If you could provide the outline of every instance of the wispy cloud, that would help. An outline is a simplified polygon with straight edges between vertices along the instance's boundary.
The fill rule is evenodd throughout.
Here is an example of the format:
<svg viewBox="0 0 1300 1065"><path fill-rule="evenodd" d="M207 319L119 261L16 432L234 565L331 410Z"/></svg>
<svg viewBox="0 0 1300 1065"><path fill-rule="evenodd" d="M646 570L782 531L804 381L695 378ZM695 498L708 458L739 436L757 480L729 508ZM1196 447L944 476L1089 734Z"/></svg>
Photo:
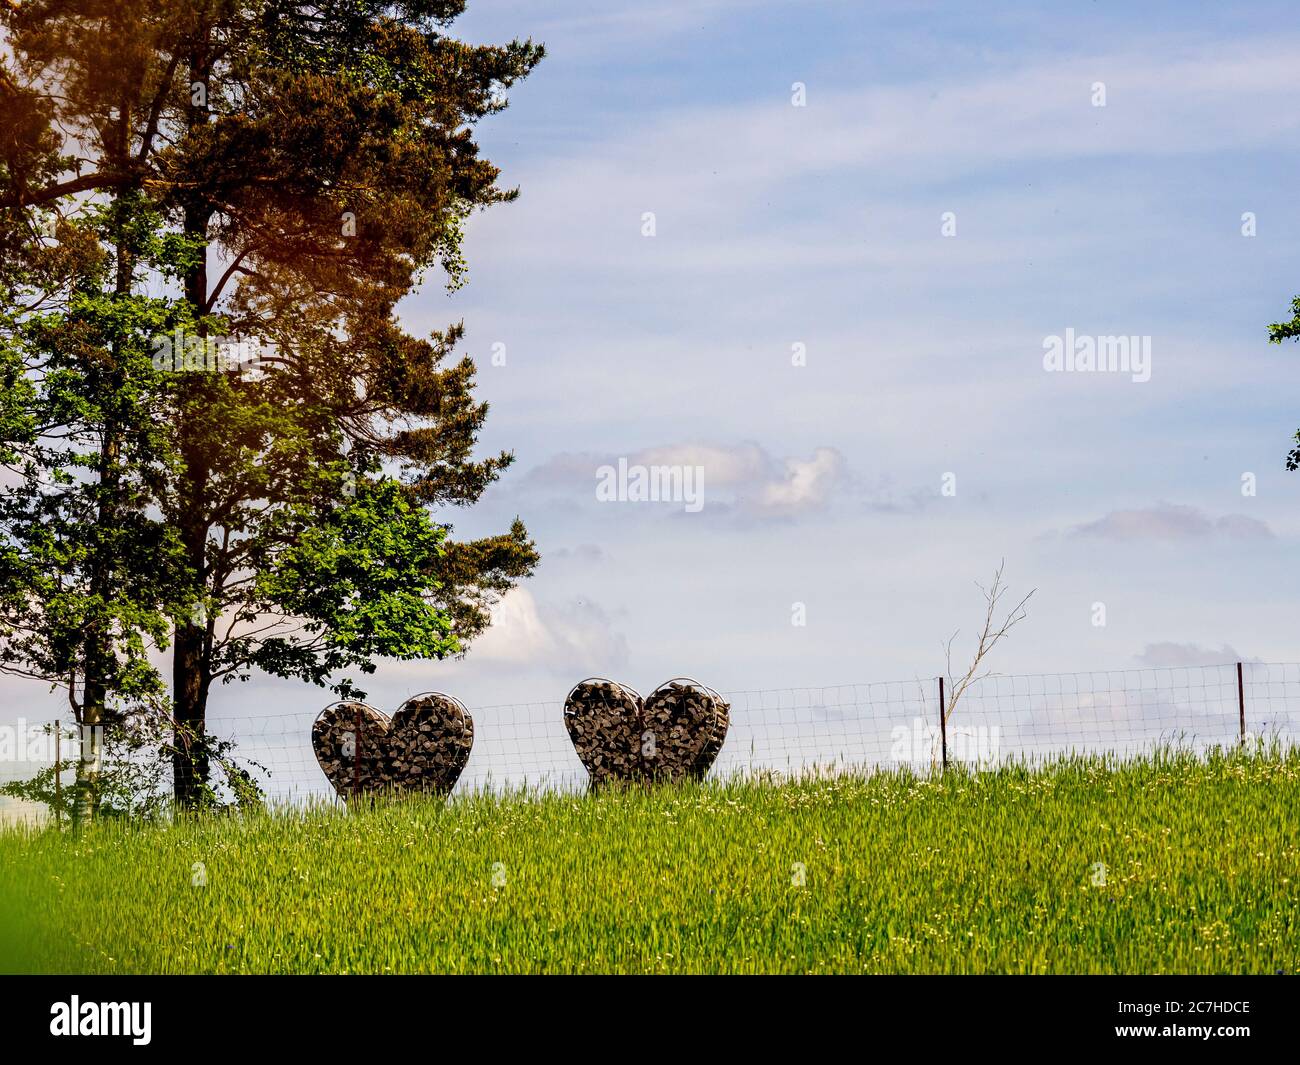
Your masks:
<svg viewBox="0 0 1300 1065"><path fill-rule="evenodd" d="M1241 514L1230 514L1214 517L1195 507L1161 502L1153 507L1112 511L1101 518L1071 528L1068 535L1125 541L1140 540L1177 540L1200 539L1216 536L1234 539L1272 539L1274 534L1266 522Z"/></svg>
<svg viewBox="0 0 1300 1065"><path fill-rule="evenodd" d="M548 44L554 56L567 61L588 55L608 59L611 50L634 47L642 53L649 45L689 32L698 31L722 19L742 14L745 10L771 6L774 0L693 0L686 4L662 0L640 3L626 7L588 0L568 5L563 12L544 4L546 14L529 25L529 30Z"/></svg>
<svg viewBox="0 0 1300 1065"><path fill-rule="evenodd" d="M1260 660L1244 656L1230 645L1224 643L1218 650L1193 643L1182 643L1164 642L1147 644L1142 653L1134 657L1143 665L1153 668L1175 668L1220 665L1237 662L1257 662Z"/></svg>
<svg viewBox="0 0 1300 1065"><path fill-rule="evenodd" d="M1129 160L1265 147L1300 130L1300 66L1291 59L1296 45L1272 40L1178 49L1165 54L1149 49L1021 62L976 79L939 77L903 85L868 85L845 89L809 84L807 107L790 107L788 83L774 83L768 100L674 107L526 174L523 210L485 220L484 231L508 231L512 255L554 263L557 230L564 230L566 246L591 262L622 261L623 246L609 237L621 229L635 240L641 211L656 211L661 239L673 242L673 270L710 271L819 263L883 265L900 250L869 240L845 241L841 218L806 210L809 183L862 175L874 186L907 178L915 191L1027 163L1122 157ZM906 209L895 201L872 204L870 233ZM1106 107L1092 107L1091 86L1106 83ZM751 225L755 209L774 215L762 228ZM525 203L547 203L546 212L532 216ZM787 204L786 211L770 211L774 198Z"/></svg>
<svg viewBox="0 0 1300 1065"><path fill-rule="evenodd" d="M588 565L592 565L609 561L609 555L600 545L592 543L581 543L573 547L561 547L547 552L548 561L554 560L571 561Z"/></svg>

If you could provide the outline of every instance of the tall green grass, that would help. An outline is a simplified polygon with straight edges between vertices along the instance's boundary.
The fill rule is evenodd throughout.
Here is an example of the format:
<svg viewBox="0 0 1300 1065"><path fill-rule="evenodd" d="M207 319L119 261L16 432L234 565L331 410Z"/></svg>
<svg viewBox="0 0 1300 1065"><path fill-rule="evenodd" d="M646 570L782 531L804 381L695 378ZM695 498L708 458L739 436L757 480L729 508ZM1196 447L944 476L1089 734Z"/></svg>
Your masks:
<svg viewBox="0 0 1300 1065"><path fill-rule="evenodd" d="M1300 754L1169 756L1117 765L1093 759L925 779L906 773L863 774L777 784L752 781L577 797L475 796L448 803L405 801L352 813L329 810L201 820L151 827L103 823L79 834L14 829L0 835L0 967L10 971L275 973L442 972L1300 972ZM194 886L197 862L206 873L206 886Z"/></svg>

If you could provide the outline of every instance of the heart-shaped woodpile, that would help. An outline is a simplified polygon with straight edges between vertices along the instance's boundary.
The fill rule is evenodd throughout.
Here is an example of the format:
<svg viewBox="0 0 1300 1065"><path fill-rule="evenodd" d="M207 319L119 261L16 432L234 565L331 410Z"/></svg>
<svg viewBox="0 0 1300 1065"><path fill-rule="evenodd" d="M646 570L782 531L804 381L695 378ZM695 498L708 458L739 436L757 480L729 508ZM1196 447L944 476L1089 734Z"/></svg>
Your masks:
<svg viewBox="0 0 1300 1065"><path fill-rule="evenodd" d="M323 710L312 726L312 743L319 765L338 793L346 799L365 794L421 792L443 795L450 793L468 760L473 742L473 721L465 707L456 698L440 693L426 693L407 700L390 719L375 708L356 701L338 703Z"/></svg>
<svg viewBox="0 0 1300 1065"><path fill-rule="evenodd" d="M596 789L607 783L702 779L720 751L728 729L730 706L718 693L691 680L678 678L662 684L644 700L631 688L606 679L588 679L575 686L565 701L564 718L571 740Z"/></svg>

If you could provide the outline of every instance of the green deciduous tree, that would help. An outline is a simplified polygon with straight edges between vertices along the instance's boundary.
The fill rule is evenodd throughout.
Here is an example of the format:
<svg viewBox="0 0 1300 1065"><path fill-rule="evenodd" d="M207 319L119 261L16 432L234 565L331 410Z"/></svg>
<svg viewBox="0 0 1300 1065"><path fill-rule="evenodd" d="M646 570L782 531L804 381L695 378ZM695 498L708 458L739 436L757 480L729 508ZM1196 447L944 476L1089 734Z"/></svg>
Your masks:
<svg viewBox="0 0 1300 1065"><path fill-rule="evenodd" d="M166 324L170 303L136 291L135 281L145 268L164 275L192 257L180 240L158 235L158 217L139 196L117 194L104 203L85 203L64 215L47 208L29 216L29 231L8 233L6 268L0 282L0 359L5 367L4 413L0 418L0 448L9 483L0 496L0 669L65 686L76 721L85 728L75 793L84 813L92 809L105 729L134 708L162 704L164 682L147 657L150 647L166 642L171 603L180 592L178 543L169 529L148 511L158 489L177 468L167 425L167 405L150 363L148 338Z"/></svg>

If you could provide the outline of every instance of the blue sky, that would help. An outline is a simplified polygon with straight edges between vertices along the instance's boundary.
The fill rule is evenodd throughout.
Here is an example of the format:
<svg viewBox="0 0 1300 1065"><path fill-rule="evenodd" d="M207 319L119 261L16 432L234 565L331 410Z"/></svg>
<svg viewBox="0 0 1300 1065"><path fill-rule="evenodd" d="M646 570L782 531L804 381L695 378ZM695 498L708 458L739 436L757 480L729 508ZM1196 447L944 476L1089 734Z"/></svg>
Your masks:
<svg viewBox="0 0 1300 1065"><path fill-rule="evenodd" d="M943 638L977 620L980 580L1004 557L1014 588L1038 587L1030 617L995 663L1006 671L1106 668L1241 655L1293 659L1288 611L1300 476L1286 475L1281 460L1299 420L1296 351L1264 343L1299 287L1293 185L1300 118L1300 65L1284 8L1261 4L1227 12L1177 5L1004 6L709 3L642 5L624 16L595 5L492 5L462 23L474 40L532 34L551 54L503 115L483 127L483 146L523 191L519 203L476 219L470 235L471 285L451 299L429 293L405 309L414 324L462 313L475 353L505 343L507 366L483 366L481 387L494 406L485 442L514 448L520 460L467 526L523 514L548 558L505 624L460 669L466 683L527 692L544 686L545 662L523 662L528 646L559 660L557 684L583 669L617 673L644 687L683 670L728 688L934 675ZM591 469L599 460L672 452L702 455L709 501L697 516L663 504L595 504ZM1152 379L1044 372L1043 338L1065 331L1151 337ZM834 469L791 508L744 507L766 484L761 475L727 486L726 461L754 448L769 460L772 478L831 451ZM525 638L526 619L561 630L561 639ZM808 626L790 625L791 603L806 603ZM789 365L793 342L806 344L807 366ZM656 236L641 236L642 212L655 212ZM941 217L955 212L957 236L941 237ZM806 107L791 106L792 83L806 85ZM1242 213L1255 213L1256 236L1242 236ZM1107 604L1107 625L1092 625L1094 602ZM1256 496L1242 496L1242 474L1256 474ZM956 474L956 496L939 495L947 472ZM1106 106L1093 107L1094 82L1105 83Z"/></svg>
<svg viewBox="0 0 1300 1065"><path fill-rule="evenodd" d="M1300 42L1291 5L1075 4L652 3L480 3L454 29L475 42L530 36L546 43L549 57L480 131L480 143L522 197L471 220L468 286L450 296L433 281L401 311L416 332L463 318L490 411L482 449L512 448L518 463L473 511L449 516L462 536L501 530L519 513L544 555L538 575L502 604L496 626L462 662L384 665L370 687L373 703L390 709L414 691L445 689L472 706L561 700L573 681L597 673L649 690L665 678L690 674L723 691L935 676L953 630L969 635L983 607L977 587L1003 558L1013 592L1037 588L1027 619L992 663L1001 672L1072 671L1249 658L1292 662L1300 481L1282 462L1300 418L1300 350L1267 345L1266 332L1300 291L1295 177L1300 161ZM596 502L596 467L620 458L704 467L706 505ZM1044 371L1043 340L1064 333L1150 337L1152 378ZM260 681L214 693L215 716L313 709L329 698L295 683ZM6 679L8 706L39 716L59 699ZM956 215L956 236L940 234L945 211ZM1256 236L1242 236L1242 213L1255 214ZM807 365L791 365L792 344L805 345ZM793 83L805 85L806 106L792 106ZM791 625L794 603L805 605L807 625ZM1256 495L1241 494L1244 473L1256 475Z"/></svg>

